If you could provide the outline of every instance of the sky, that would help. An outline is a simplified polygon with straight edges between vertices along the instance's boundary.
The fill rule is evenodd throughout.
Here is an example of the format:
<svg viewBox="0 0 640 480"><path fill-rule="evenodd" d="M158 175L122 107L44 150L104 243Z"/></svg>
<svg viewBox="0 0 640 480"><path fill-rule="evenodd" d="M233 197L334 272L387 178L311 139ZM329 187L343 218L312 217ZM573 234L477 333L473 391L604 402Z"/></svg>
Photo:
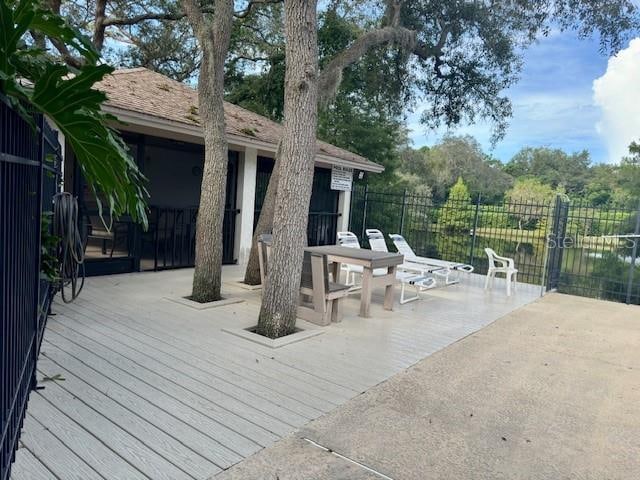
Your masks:
<svg viewBox="0 0 640 480"><path fill-rule="evenodd" d="M491 128L488 124L467 125L455 129L450 133L474 135L486 151L505 163L524 146L544 146L563 149L568 152L589 151L593 162L617 163L626 152L629 142L640 139L640 38L631 40L625 48L612 57L600 52L598 42L593 39L580 39L572 32L555 32L529 48L524 56L524 65L519 82L506 92L513 104L513 115L505 137L492 150L490 142ZM414 148L435 144L445 131L428 131L419 123L420 109L419 104L414 112L408 116L408 123Z"/></svg>

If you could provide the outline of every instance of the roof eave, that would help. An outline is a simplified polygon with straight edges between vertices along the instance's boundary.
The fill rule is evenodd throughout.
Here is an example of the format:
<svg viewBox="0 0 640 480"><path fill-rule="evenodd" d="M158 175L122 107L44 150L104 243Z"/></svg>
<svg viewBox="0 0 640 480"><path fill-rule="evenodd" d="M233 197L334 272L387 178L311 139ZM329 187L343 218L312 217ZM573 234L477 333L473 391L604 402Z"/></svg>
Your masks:
<svg viewBox="0 0 640 480"><path fill-rule="evenodd" d="M123 126L122 130L126 130L126 125L133 125L151 128L194 137L202 139L203 136L201 127L197 125L174 121L152 115L142 113L124 109L110 105L103 105L104 112L115 116ZM383 166L369 161L363 163L325 154L316 154L316 161L333 165L337 165L375 173L379 173L385 170ZM246 136L227 133L228 142L246 146L253 147L270 152L275 154L277 147L275 144Z"/></svg>

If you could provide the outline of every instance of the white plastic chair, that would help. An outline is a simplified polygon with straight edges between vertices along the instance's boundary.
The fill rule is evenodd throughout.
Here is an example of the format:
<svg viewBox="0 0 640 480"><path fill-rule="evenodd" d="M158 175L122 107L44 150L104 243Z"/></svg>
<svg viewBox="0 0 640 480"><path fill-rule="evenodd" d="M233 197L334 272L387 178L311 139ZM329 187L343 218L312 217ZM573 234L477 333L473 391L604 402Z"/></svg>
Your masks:
<svg viewBox="0 0 640 480"><path fill-rule="evenodd" d="M485 248L485 251L488 257L489 262L489 266L485 283L485 290L492 288L495 276L498 273L504 273L505 275L507 296L511 296L511 287L512 283L515 291L518 271L515 267L515 264L513 258L504 257L497 255L493 249L489 248Z"/></svg>

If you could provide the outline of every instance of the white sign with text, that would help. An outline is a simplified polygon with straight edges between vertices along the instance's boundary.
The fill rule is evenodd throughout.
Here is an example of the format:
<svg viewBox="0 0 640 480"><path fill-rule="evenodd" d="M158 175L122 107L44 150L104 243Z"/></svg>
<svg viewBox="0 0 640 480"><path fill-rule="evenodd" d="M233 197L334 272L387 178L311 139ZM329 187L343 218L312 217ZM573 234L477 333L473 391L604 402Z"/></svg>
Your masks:
<svg viewBox="0 0 640 480"><path fill-rule="evenodd" d="M353 170L352 168L337 166L333 166L331 174L331 189L341 191L352 191L353 175Z"/></svg>

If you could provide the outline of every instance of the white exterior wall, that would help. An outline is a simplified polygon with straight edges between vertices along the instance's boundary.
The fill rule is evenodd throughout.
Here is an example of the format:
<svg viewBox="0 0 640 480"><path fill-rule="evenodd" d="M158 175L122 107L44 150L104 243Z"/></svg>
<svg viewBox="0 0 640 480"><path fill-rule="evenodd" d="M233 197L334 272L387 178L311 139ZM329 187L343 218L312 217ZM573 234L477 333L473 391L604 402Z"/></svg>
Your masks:
<svg viewBox="0 0 640 480"><path fill-rule="evenodd" d="M240 211L236 218L235 247L235 256L238 260L238 264L244 265L248 260L252 242L255 205L256 177L257 169L257 160L258 152L256 148L246 147L245 151L241 153L238 168L237 201L237 207Z"/></svg>
<svg viewBox="0 0 640 480"><path fill-rule="evenodd" d="M337 226L337 232L348 231L349 227L349 222L351 199L351 191L344 191L340 192L338 202L338 212L342 215L338 217Z"/></svg>

